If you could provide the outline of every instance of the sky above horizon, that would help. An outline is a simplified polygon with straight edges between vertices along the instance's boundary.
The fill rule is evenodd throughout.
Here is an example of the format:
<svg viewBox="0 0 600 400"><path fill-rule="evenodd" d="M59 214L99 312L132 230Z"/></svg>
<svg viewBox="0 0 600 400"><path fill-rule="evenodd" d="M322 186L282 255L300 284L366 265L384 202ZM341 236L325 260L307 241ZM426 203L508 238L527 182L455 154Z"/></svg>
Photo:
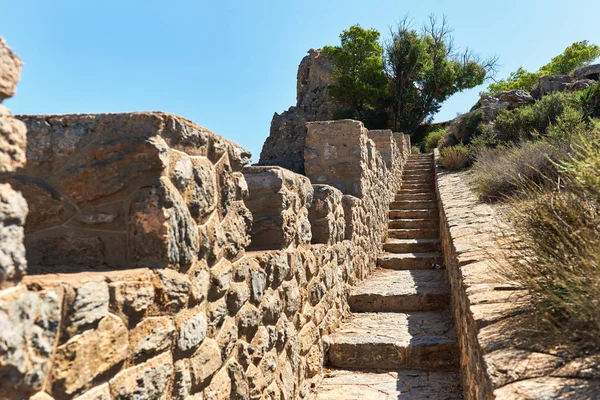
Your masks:
<svg viewBox="0 0 600 400"><path fill-rule="evenodd" d="M274 112L280 113L296 103L296 68L309 49L339 44L339 33L354 24L377 29L387 38L391 28L408 12L419 27L433 13L447 16L458 48L468 47L483 57L498 55L501 65L497 78L504 78L519 67L536 70L575 41L586 40L600 45L600 31L597 20L600 10L600 2L576 0L566 2L555 0L506 0L501 2L455 1L330 0L293 2L271 0L237 1L199 1L183 0L169 2L150 0L0 0L2 14L0 34L25 63L15 97L4 103L15 114L48 114L150 111L164 111L183 116L249 149L257 162ZM435 121L447 120L470 109L486 85L455 95L446 102Z"/></svg>

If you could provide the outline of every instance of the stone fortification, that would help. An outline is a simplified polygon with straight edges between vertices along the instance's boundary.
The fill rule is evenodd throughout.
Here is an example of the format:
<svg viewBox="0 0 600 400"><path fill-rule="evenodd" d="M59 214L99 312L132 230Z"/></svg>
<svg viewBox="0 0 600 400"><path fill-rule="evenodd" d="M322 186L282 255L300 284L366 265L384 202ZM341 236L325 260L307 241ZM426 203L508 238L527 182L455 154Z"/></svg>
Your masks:
<svg viewBox="0 0 600 400"><path fill-rule="evenodd" d="M356 152L348 161L341 151L326 161L314 157L309 161L325 167L342 162L362 172L353 176L354 195L335 189L346 183L345 176L330 173L318 182L279 167L244 167L250 156L240 147L187 120L165 113L112 114L19 117L28 128L27 165L10 174L10 181L21 190L31 210L24 228L30 274L19 282L16 274L2 276L13 285L0 291L0 398L71 399L293 399L307 396L327 357L328 337L347 311L346 295L350 286L372 272L387 228L387 204L395 193L409 145L405 137L387 134L373 142L361 122L341 121L319 126L322 135L310 144L316 151L342 145L331 140L332 132L344 131ZM384 161L378 147L397 156ZM18 227L24 218L9 221ZM2 268L12 265L2 258Z"/></svg>
<svg viewBox="0 0 600 400"><path fill-rule="evenodd" d="M277 165L298 173L304 173L304 154L305 138L307 130L306 123L312 121L319 121L332 120L335 112L342 106L328 97L328 85L333 83L332 75L333 65L319 50L311 49L301 62L298 69L297 78L297 103L281 114L275 113L271 122L270 133L263 146L260 156L259 165Z"/></svg>

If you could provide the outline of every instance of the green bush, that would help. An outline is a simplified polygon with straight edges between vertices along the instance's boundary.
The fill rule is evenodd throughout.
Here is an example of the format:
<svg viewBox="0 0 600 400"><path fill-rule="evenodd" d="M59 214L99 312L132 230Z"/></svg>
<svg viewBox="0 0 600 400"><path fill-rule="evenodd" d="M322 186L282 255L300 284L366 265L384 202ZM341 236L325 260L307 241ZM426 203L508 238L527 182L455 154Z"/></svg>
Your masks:
<svg viewBox="0 0 600 400"><path fill-rule="evenodd" d="M515 236L513 257L509 257L513 264L509 276L530 292L541 327L556 335L573 350L586 352L600 349L600 312L600 247L597 242L600 235L600 142L585 140L570 160L559 164L560 180L552 179L544 185L533 185L523 181L519 191L527 197L510 202L509 218L513 223Z"/></svg>
<svg viewBox="0 0 600 400"><path fill-rule="evenodd" d="M420 147L415 145L414 144L411 148L411 154L420 154L422 152Z"/></svg>
<svg viewBox="0 0 600 400"><path fill-rule="evenodd" d="M470 155L469 148L463 144L459 144L455 146L442 148L440 152L439 162L441 166L449 170L459 170L469 165L470 161Z"/></svg>
<svg viewBox="0 0 600 400"><path fill-rule="evenodd" d="M558 118L563 112L572 102L572 94L562 93L555 93L544 97L532 105L525 106L512 110L505 109L500 112L497 117L494 124L499 140L503 142L508 142L517 143L523 140L531 139L539 135L543 136L546 135L548 127L556 122Z"/></svg>
<svg viewBox="0 0 600 400"><path fill-rule="evenodd" d="M576 99L584 114L589 117L600 117L600 81L597 84L586 89L580 92L576 95Z"/></svg>
<svg viewBox="0 0 600 400"><path fill-rule="evenodd" d="M424 140L424 149L426 153L430 153L436 148L437 148L439 143L446 134L446 129L438 129L427 134Z"/></svg>

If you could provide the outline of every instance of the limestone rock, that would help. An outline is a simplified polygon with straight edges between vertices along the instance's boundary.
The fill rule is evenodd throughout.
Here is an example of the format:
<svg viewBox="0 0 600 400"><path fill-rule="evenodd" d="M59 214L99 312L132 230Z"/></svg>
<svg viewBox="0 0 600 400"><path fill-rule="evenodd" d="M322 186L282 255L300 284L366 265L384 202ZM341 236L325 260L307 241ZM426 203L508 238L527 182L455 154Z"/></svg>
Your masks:
<svg viewBox="0 0 600 400"><path fill-rule="evenodd" d="M192 382L192 386L197 387L202 385L221 367L222 362L220 349L216 341L211 339L206 339L193 356L189 359Z"/></svg>
<svg viewBox="0 0 600 400"><path fill-rule="evenodd" d="M128 350L128 332L121 319L110 314L101 320L96 329L86 331L80 335L75 336L66 343L58 347L54 359L52 382L53 393L63 396L72 396L79 393L84 389L89 388L94 379L121 363L127 358Z"/></svg>
<svg viewBox="0 0 600 400"><path fill-rule="evenodd" d="M173 361L170 353L166 352L142 364L124 370L109 381L110 391L113 399L125 400L144 399L152 400L165 399L169 398L171 379L173 371Z"/></svg>
<svg viewBox="0 0 600 400"><path fill-rule="evenodd" d="M12 189L10 185L6 184L0 184L0 289L12 285L24 275L27 267L27 261L25 257L25 248L23 244L24 238L24 232L23 227L28 210L26 202L20 194Z"/></svg>
<svg viewBox="0 0 600 400"><path fill-rule="evenodd" d="M77 289L77 293L72 308L72 313L70 320L69 330L73 333L82 331L108 315L109 307L109 292L108 285L104 282L89 282Z"/></svg>
<svg viewBox="0 0 600 400"><path fill-rule="evenodd" d="M0 291L0 357L0 392L7 391L13 389L29 393L39 390L46 379L50 369L61 320L61 296L59 292L52 290L37 292L28 291L24 286L20 285L15 287Z"/></svg>
<svg viewBox="0 0 600 400"><path fill-rule="evenodd" d="M26 158L25 149L26 151L26 126L20 121L12 117L8 109L0 103L0 173L14 172L25 164ZM2 70L0 65L0 86L2 85ZM0 42L0 53L2 52ZM0 63L1 65L1 54L0 56ZM2 88L0 88L1 93Z"/></svg>
<svg viewBox="0 0 600 400"><path fill-rule="evenodd" d="M208 326L205 312L199 312L184 321L179 328L178 333L177 346L180 351L185 352L193 349L200 345L206 336Z"/></svg>
<svg viewBox="0 0 600 400"><path fill-rule="evenodd" d="M593 64L577 69L570 74L575 80L584 79L598 80L600 75L600 64Z"/></svg>
<svg viewBox="0 0 600 400"><path fill-rule="evenodd" d="M90 390L81 395L76 397L74 400L112 400L110 395L109 384L105 383Z"/></svg>
<svg viewBox="0 0 600 400"><path fill-rule="evenodd" d="M2 37L0 37L0 102L7 98L11 97L15 95L17 82L19 81L20 77L21 68L23 64L20 58L15 54Z"/></svg>
<svg viewBox="0 0 600 400"><path fill-rule="evenodd" d="M130 358L136 362L143 361L160 353L170 348L172 340L175 334L175 326L169 317L151 317L145 319L136 326L130 333Z"/></svg>

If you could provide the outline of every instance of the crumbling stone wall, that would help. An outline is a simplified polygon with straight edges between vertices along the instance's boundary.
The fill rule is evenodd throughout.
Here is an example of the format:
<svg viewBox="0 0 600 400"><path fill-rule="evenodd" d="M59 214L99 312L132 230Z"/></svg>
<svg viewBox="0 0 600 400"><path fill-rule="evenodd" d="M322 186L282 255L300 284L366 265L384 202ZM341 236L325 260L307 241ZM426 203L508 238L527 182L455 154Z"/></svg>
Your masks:
<svg viewBox="0 0 600 400"><path fill-rule="evenodd" d="M343 179L332 176L315 186L305 177L277 167L244 167L250 156L240 147L184 119L164 113L117 114L19 117L27 124L29 164L10 177L23 192L32 210L25 226L30 273L18 286L0 291L0 347L0 398L71 399L195 398L216 399L302 398L309 395L311 380L321 373L329 336L347 310L347 288L372 272L387 225L387 206L397 188L404 158L395 156L388 168L362 124L343 121L330 124L331 129L352 128L351 139L359 152L349 161L359 163L362 173L355 182L363 191L345 195L330 185L340 186ZM405 140L386 144L400 155L409 151ZM314 245L311 221L317 226ZM323 147L330 135L323 131Z"/></svg>
<svg viewBox="0 0 600 400"><path fill-rule="evenodd" d="M342 105L328 97L328 85L334 83L332 76L333 64L322 54L321 50L310 49L308 55L304 57L298 67L297 80L297 103L281 114L275 113L271 122L270 133L263 146L260 156L259 165L272 166L280 166L297 173L304 174L304 153L306 130L306 123L312 121L332 120L335 112L342 109Z"/></svg>

